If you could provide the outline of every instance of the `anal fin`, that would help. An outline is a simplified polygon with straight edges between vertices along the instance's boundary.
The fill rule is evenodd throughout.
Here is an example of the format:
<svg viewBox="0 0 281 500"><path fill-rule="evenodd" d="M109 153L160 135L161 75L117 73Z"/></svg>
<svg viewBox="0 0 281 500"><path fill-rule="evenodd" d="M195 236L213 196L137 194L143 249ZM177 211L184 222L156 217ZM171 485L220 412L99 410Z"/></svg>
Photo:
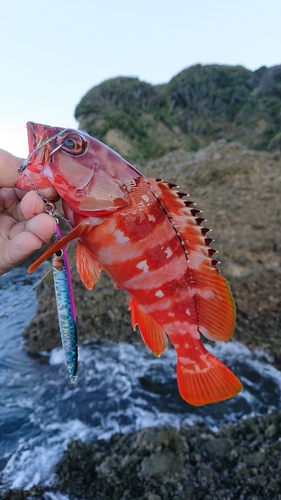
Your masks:
<svg viewBox="0 0 281 500"><path fill-rule="evenodd" d="M143 341L147 346L156 356L160 356L168 345L168 339L162 327L154 320L150 314L146 312L145 308L140 304L131 296L129 304L129 307L131 314L132 325L135 331L138 324Z"/></svg>

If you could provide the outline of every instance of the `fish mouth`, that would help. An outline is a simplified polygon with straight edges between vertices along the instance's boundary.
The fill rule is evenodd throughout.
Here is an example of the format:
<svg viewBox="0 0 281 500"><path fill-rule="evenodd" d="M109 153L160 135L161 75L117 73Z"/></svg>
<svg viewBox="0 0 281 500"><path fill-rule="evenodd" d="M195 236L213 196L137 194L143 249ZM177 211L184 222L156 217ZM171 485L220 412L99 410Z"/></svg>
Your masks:
<svg viewBox="0 0 281 500"><path fill-rule="evenodd" d="M47 125L31 122L27 122L26 126L27 130L29 153L30 159L28 163L28 170L35 172L40 172L45 165L49 162L51 151L57 148L57 136L64 132L64 129L57 127L52 127Z"/></svg>
<svg viewBox="0 0 281 500"><path fill-rule="evenodd" d="M35 133L35 123L31 122L27 122L26 126L27 130L28 143L29 153L31 153L36 147L38 139Z"/></svg>
<svg viewBox="0 0 281 500"><path fill-rule="evenodd" d="M48 137L45 129L50 128L42 124L38 124L33 122L27 122L26 126L27 130L28 146L30 155L34 150L34 155L31 156L28 165L28 170L35 172L40 172L42 168L46 163L47 156L46 153L46 149L43 145L45 141ZM41 143L42 143L42 148L38 149L38 151L35 151Z"/></svg>
<svg viewBox="0 0 281 500"><path fill-rule="evenodd" d="M26 126L29 152L28 162L25 166L26 170L18 180L16 186L21 189L29 189L32 187L43 188L52 186L52 184L47 178L42 176L42 170L49 160L49 145L44 145L44 142L53 135L50 131L55 129L48 126L31 122L27 122ZM42 142L42 148L38 147ZM62 129L58 129L58 131Z"/></svg>
<svg viewBox="0 0 281 500"><path fill-rule="evenodd" d="M27 130L28 141L29 153L30 153L42 143L42 144L49 139L56 136L56 135L62 133L63 129L59 127L52 127L47 125L31 122L27 122L26 126ZM41 148L44 149L44 146Z"/></svg>

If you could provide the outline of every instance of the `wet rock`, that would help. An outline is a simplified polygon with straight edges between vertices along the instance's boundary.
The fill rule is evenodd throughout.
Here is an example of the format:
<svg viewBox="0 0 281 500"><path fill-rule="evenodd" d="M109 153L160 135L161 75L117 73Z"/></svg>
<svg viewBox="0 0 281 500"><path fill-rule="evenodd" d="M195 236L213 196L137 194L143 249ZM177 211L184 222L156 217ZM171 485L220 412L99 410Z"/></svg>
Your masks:
<svg viewBox="0 0 281 500"><path fill-rule="evenodd" d="M216 433L204 424L199 422L192 426L185 424L178 429L166 425L137 431L127 435L114 434L109 441L97 440L87 444L79 440L71 441L62 458L57 465L54 484L45 489L37 485L28 491L10 490L0 490L0 500L22 500L34 498L45 498L44 493L48 492L58 498L62 495L68 495L71 500L133 500L213 500L214 498L222 500L251 499L265 499L281 500L281 435L280 430L281 410L262 416L247 417L234 424L230 423L222 425ZM265 429L276 429L274 436L265 433Z"/></svg>
<svg viewBox="0 0 281 500"><path fill-rule="evenodd" d="M252 467L258 467L264 463L265 461L265 454L261 452L253 452L255 453L251 453L245 456L244 459L246 463L247 464Z"/></svg>
<svg viewBox="0 0 281 500"><path fill-rule="evenodd" d="M184 425L178 430L166 425L161 427L145 429L128 435L117 434L108 441L95 441L90 444L85 444L80 441L73 441L57 466L57 477L55 486L58 491L69 494L71 498L97 498L118 500L129 499L173 500L182 499L210 499L264 498L281 499L281 478L280 474L281 454L281 440L265 435L264 430L277 425L281 418L281 410L262 417L250 417L235 424L222 425L217 433L199 423L192 426Z"/></svg>
<svg viewBox="0 0 281 500"><path fill-rule="evenodd" d="M170 477L174 472L178 474L182 472L183 460L179 457L177 457L174 453L167 451L163 452L158 452L153 454L149 457L144 458L141 465L141 474L145 476L160 476L165 475L165 477Z"/></svg>
<svg viewBox="0 0 281 500"><path fill-rule="evenodd" d="M233 442L229 439L224 437L214 439L210 439L203 444L203 449L208 457L212 457L221 459L226 456L228 456L230 452L233 448Z"/></svg>

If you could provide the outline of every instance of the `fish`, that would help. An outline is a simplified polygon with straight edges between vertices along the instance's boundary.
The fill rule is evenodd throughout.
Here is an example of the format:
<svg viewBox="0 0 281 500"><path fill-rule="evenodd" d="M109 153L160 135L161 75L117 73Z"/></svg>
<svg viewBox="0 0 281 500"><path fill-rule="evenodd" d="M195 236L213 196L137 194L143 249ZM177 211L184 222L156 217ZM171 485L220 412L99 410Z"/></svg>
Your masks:
<svg viewBox="0 0 281 500"><path fill-rule="evenodd" d="M66 249L62 248L54 253L52 257L52 263L54 284L58 317L61 339L65 357L66 363L68 369L71 382L77 382L78 378L77 374L78 364L77 333L76 318L76 314L73 291L68 260ZM56 227L56 238L58 242L62 237L58 224Z"/></svg>
<svg viewBox="0 0 281 500"><path fill-rule="evenodd" d="M111 277L116 287L123 289L129 294L129 305L133 329L138 328L145 344L157 356L161 355L171 340L177 355L177 381L179 393L187 403L197 406L223 401L237 395L242 389L242 383L226 365L206 349L202 337L214 341L229 341L233 335L235 324L235 305L228 283L216 267L215 250L209 246L213 240L207 234L209 230L201 224L204 220L195 204L175 184L159 179L146 177L131 164L110 148L84 131L50 126L28 122L27 129L30 154L22 175L17 182L17 187L24 189L41 189L53 186L61 197L64 214L73 229L60 240L52 244L28 270L32 272L51 255L74 239L78 239L76 251L76 267L85 288L91 290L99 279L102 269Z"/></svg>

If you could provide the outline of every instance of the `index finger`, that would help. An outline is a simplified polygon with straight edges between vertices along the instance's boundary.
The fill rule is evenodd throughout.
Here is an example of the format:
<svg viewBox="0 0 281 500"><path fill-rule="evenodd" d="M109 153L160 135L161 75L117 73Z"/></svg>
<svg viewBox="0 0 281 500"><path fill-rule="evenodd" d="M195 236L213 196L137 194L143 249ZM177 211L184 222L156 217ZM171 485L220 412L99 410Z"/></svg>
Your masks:
<svg viewBox="0 0 281 500"><path fill-rule="evenodd" d="M2 149L0 149L0 187L15 187L16 182L21 174L17 171L21 164L23 160L13 155Z"/></svg>

